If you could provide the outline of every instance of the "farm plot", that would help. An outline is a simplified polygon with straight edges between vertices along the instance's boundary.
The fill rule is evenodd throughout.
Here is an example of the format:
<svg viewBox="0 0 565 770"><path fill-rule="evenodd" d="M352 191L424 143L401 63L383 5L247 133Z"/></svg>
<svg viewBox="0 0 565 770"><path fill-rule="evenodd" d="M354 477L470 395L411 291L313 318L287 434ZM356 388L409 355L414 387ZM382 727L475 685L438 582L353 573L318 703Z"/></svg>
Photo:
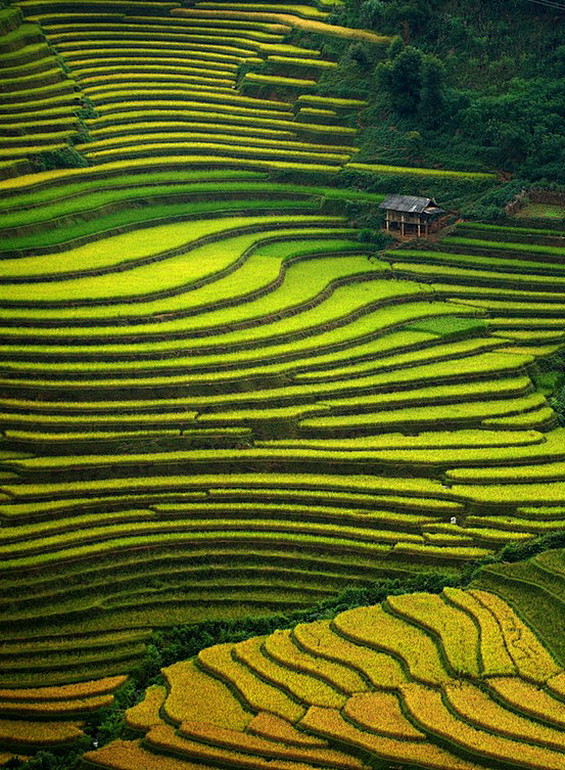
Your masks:
<svg viewBox="0 0 565 770"><path fill-rule="evenodd" d="M341 120L364 103L316 95L315 80L334 63L284 40L292 27L367 40L367 33L328 26L325 11L311 5L211 4L119 3L114 13L84 1L22 0L28 25L39 23L89 103L88 140L76 146L92 166L26 175L0 183L3 276L0 282L2 476L0 480L0 629L0 748L9 751L40 745L46 733L32 725L47 721L61 742L77 739L88 714L112 696L98 682L120 678L139 667L152 628L305 608L351 587L440 565L456 577L473 561L534 533L531 520L557 530L565 517L557 504L545 517L537 510L555 503L563 486L563 432L529 374L536 356L561 344L563 272L552 243L527 241L528 252L496 242L493 254L469 250L468 236L428 253L398 249L378 256L341 214L347 199L377 205L383 196L302 181L313 171L324 171L326 180L355 165L354 130ZM391 601L375 611L321 623L253 641L204 651L198 659L167 670L167 691L156 687L127 719L144 737L90 754L89 763L119 768L244 767L362 767L346 746L363 746L381 757L437 767L469 768L465 747L448 748L402 715L404 686L440 692L457 676L528 679L527 664L495 652L522 615L498 617L483 595L455 591L439 597ZM76 91L41 81L18 114L11 102L2 111L19 130L43 103L33 134L62 138ZM7 79L28 78L23 48L8 69ZM51 65L30 66L29 78L51 77ZM273 181L271 172L300 172L299 181ZM391 642L371 646L373 622ZM423 611L439 601L433 623L424 623ZM543 671L560 686L548 652ZM88 685L79 707L70 688ZM507 244L524 244L525 235L507 233ZM387 718L382 729L374 726L379 709ZM23 722L30 725L25 741L17 738ZM460 650L462 629L472 645ZM30 63L50 58L40 49ZM247 72L238 91L240 64ZM511 258L522 272L506 269Z"/></svg>
<svg viewBox="0 0 565 770"><path fill-rule="evenodd" d="M175 159L184 166L207 165L258 168L334 169L349 161L355 152L351 145L355 131L325 117L319 123L311 113L308 122L294 120L292 102L299 94L315 92L318 74L336 64L319 59L305 49L282 42L293 27L311 24L323 31L334 29L323 22L328 14L309 5L281 7L273 19L259 6L243 13L197 7L172 15L173 4L159 3L145 5L141 10L127 5L118 13L97 14L86 7L80 13L63 2L48 5L25 0L26 17L40 21L50 43L65 60L81 89L97 112L86 123L92 134L77 148L94 164L158 156ZM249 72L243 77L241 94L237 92L239 66L245 63L267 67L265 74ZM296 76L279 73L277 55ZM173 117L180 129L175 131L162 125ZM185 131L186 124L200 124L202 130ZM261 92L246 94L250 86L257 86ZM143 128L135 125L141 116ZM107 135L98 133L104 127Z"/></svg>
<svg viewBox="0 0 565 770"><path fill-rule="evenodd" d="M488 332L489 312L392 273L386 259L375 259L340 218L316 212L318 188L295 189L234 170L218 197L218 184L200 171L191 171L180 192L168 170L138 172L146 187L134 187L135 176L114 179L108 169L86 175L61 174L57 186L45 187L42 176L36 189L46 205L32 209L26 226L19 210L36 194L24 186L5 193L3 203L15 238L50 236L49 206L73 213L100 212L102 206L128 205L135 195L192 195L193 214L176 223L132 223L128 233L101 232L94 244L64 245L75 224L57 230L60 245L51 254L6 256L6 276L2 287L4 364L1 421L12 456L6 456L0 513L6 524L2 529L3 569L0 578L8 593L17 588L19 599L0 608L10 659L3 682L13 687L132 671L142 651L145 636L130 636L140 624L144 627L303 606L336 593L345 584L369 583L376 576L443 563L454 573L509 541L531 537L531 528L511 525L513 507L497 518L494 490L481 512L474 507L477 490L490 478L517 475L527 487L526 470L558 480L564 458L562 431L556 428L544 398L534 391L527 366L534 359ZM476 673L479 658L462 658L457 643L445 643L445 660L431 650L423 662L411 664L428 685L441 680L445 667ZM303 698L303 676L314 674L325 683L319 692L338 686L336 677L345 676L330 660L318 667L306 655L294 667L296 686L290 698ZM289 640L269 647L261 675L287 662ZM449 606L424 633L430 651L457 609ZM78 624L87 638L80 651L64 642ZM18 227L31 227L36 216L37 235L18 234ZM392 271L403 269L402 250L396 250ZM387 622L396 628L405 621L387 611ZM251 214L250 193L262 208ZM560 527L562 514L552 516L550 526ZM120 644L102 642L120 634Z"/></svg>
<svg viewBox="0 0 565 770"><path fill-rule="evenodd" d="M537 629L527 626L506 602L488 591L449 589L438 595L422 593L391 597L382 605L344 611L332 620L322 620L238 643L225 643L202 650L196 658L164 668L168 690L149 688L144 701L129 712L127 718L144 736L134 741L116 741L85 756L87 767L132 768L132 757L144 766L158 755L166 762L172 756L184 764L219 763L237 767L299 767L363 768L370 761L409 763L424 768L468 770L509 765L540 769L563 767L564 745L562 728L563 704L550 688L563 677L563 658L552 656L536 636ZM488 643L496 630L517 642L509 648L517 667L510 673L504 653L506 646ZM520 565L533 574L539 569L536 560ZM546 557L563 560L562 552L548 552ZM524 668L522 654L527 649L530 668ZM529 677L537 670L537 682Z"/></svg>
<svg viewBox="0 0 565 770"><path fill-rule="evenodd" d="M68 139L82 129L76 113L81 101L74 80L67 75L47 42L39 25L24 20L20 7L14 6L0 10L0 118L2 125L0 132L0 161L8 164L5 171L9 176L23 173L16 163L30 155L66 147ZM53 105L58 105L59 112L53 120Z"/></svg>

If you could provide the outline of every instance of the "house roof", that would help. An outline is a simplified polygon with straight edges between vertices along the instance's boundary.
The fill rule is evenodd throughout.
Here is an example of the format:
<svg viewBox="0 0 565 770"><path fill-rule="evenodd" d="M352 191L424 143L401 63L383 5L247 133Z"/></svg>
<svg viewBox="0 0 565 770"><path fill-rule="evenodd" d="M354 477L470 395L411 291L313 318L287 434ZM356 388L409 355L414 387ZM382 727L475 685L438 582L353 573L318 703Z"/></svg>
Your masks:
<svg viewBox="0 0 565 770"><path fill-rule="evenodd" d="M438 208L434 198L394 194L389 194L379 206L379 208L412 213L439 213L444 210Z"/></svg>

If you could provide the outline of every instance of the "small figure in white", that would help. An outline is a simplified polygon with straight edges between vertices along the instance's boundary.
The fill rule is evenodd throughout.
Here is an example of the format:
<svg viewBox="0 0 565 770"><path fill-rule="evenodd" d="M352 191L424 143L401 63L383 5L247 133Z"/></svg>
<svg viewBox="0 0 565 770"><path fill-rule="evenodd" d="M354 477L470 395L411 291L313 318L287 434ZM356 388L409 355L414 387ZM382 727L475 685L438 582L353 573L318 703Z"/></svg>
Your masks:
<svg viewBox="0 0 565 770"><path fill-rule="evenodd" d="M450 519L450 523L453 524L457 524L457 518L454 516L453 515Z"/></svg>

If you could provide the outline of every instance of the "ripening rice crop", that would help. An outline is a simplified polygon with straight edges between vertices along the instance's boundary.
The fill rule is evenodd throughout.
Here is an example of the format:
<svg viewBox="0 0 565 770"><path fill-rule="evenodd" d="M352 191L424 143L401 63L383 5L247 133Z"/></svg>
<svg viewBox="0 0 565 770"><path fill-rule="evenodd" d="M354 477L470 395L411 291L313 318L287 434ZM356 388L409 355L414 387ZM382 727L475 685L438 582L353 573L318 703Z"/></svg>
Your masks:
<svg viewBox="0 0 565 770"><path fill-rule="evenodd" d="M146 720L147 736L141 744L131 742L132 756L145 751L166 757L173 753L187 762L218 764L263 770L266 761L279 770L290 770L289 762L351 770L360 767L357 750L368 752L368 757L438 770L472 770L495 767L497 762L540 770L563 770L565 748L557 699L522 673L509 676L494 675L494 665L467 672L464 679L440 662L447 659L445 647L452 643L471 649L460 657L471 662L485 633L493 638L492 623L501 630L492 612L475 597L487 592L445 588L444 597L420 593L389 597L384 607L362 607L340 613L332 620L298 624L293 630L207 648L199 653L197 660L176 664L165 670L168 689L159 717ZM108 747L87 756L91 763L130 770L124 744L116 741L116 754ZM337 691L327 684L330 672L335 679L340 670L350 670L352 692L341 689L341 704L333 705ZM544 661L544 648L531 628L522 623L525 639L534 638L539 659ZM139 711L144 713L149 702L159 703L164 692L151 689ZM464 617L474 623L476 631L468 637L458 627L470 628ZM493 597L500 617L504 614L503 600ZM555 674L548 682L548 688L564 674ZM397 666L397 677L391 678L392 666Z"/></svg>
<svg viewBox="0 0 565 770"><path fill-rule="evenodd" d="M467 761L438 746L418 740L399 739L362 730L355 727L343 718L338 710L312 706L300 723L303 728L334 740L355 750L360 749L379 760L389 763L406 763L435 770L477 770L475 763Z"/></svg>
<svg viewBox="0 0 565 770"><path fill-rule="evenodd" d="M344 704L347 697L323 681L311 675L290 669L284 665L280 665L264 652L265 639L258 637L236 644L233 648L233 656L236 661L243 664L251 671L260 678L283 692L287 692L291 699L299 703L312 704L327 704L331 706L340 706Z"/></svg>
<svg viewBox="0 0 565 770"><path fill-rule="evenodd" d="M80 722L67 722L63 721L57 722L21 720L0 719L0 742L16 750L21 749L25 750L50 745L54 745L74 742L83 735Z"/></svg>
<svg viewBox="0 0 565 770"><path fill-rule="evenodd" d="M565 672L561 672L555 676L551 678L546 682L546 686L552 695L554 695L562 700L565 700Z"/></svg>
<svg viewBox="0 0 565 770"><path fill-rule="evenodd" d="M306 624L298 624L293 631L293 636L299 645L311 654L345 666L354 672L359 682L358 690L375 687L390 689L407 680L399 661L382 651L375 650L356 644L354 640L349 640L339 634L336 627L332 627L331 621L321 620Z"/></svg>
<svg viewBox="0 0 565 770"><path fill-rule="evenodd" d="M208 723L242 730L251 720L252 712L245 709L240 701L221 679L213 678L202 671L194 661L186 661L177 663L163 670L169 689L163 708L167 718L176 724L187 721L203 720ZM191 693L191 697L186 697L186 693Z"/></svg>
<svg viewBox="0 0 565 770"><path fill-rule="evenodd" d="M394 613L430 631L437 638L447 663L454 673L471 675L475 677L479 675L478 656L479 630L469 616L443 601L440 596L423 593L418 593L396 597L388 597L387 604Z"/></svg>
<svg viewBox="0 0 565 770"><path fill-rule="evenodd" d="M251 770L291 770L295 765L294 759L302 760L304 754L308 753L308 749L291 748L287 750L293 759L274 759L242 751L235 748L197 741L177 734L169 727L162 725L152 729L144 741L150 750L162 753L174 753L196 766L201 767L201 762L214 764L231 764ZM349 760L344 770L348 770L352 767L359 767L359 764L355 765ZM302 766L311 770L311 764L305 762ZM322 753L326 750L309 749L313 753L317 751ZM220 729L211 727L212 731ZM242 743L246 743L245 736Z"/></svg>
<svg viewBox="0 0 565 770"><path fill-rule="evenodd" d="M442 698L441 693L416 684L402 686L402 701L407 714L423 730L445 742L455 750L461 749L483 761L504 762L528 768L546 768L546 770L560 770L565 767L565 754L546 747L535 746L522 740L516 740L472 726L455 716L447 707Z"/></svg>
<svg viewBox="0 0 565 770"><path fill-rule="evenodd" d="M560 667L528 627L516 614L506 602L491 592L475 590L470 592L478 601L489 609L496 619L502 631L506 648L510 654L519 673L525 678L543 684L546 680L559 673Z"/></svg>
<svg viewBox="0 0 565 770"><path fill-rule="evenodd" d="M490 694L470 684L459 682L458 683L445 685L443 689L445 702L452 711L466 721L478 727L500 735L560 751L565 751L565 735L562 730L540 724L505 708L491 699ZM535 690L531 686L527 688L528 694Z"/></svg>
<svg viewBox="0 0 565 770"><path fill-rule="evenodd" d="M221 644L201 651L198 656L198 661L203 670L215 676L233 688L250 711L269 711L290 721L294 722L303 715L305 709L294 700L289 695L268 682L243 664L232 657L232 644Z"/></svg>
<svg viewBox="0 0 565 770"><path fill-rule="evenodd" d="M21 700L38 702L77 699L83 699L111 692L125 682L127 678L124 674L86 682L80 682L58 686L17 689L0 688L0 699L4 700L17 701Z"/></svg>
<svg viewBox="0 0 565 770"><path fill-rule="evenodd" d="M372 692L356 694L349 699L342 711L345 718L360 729L403 740L425 740L425 734L413 726L402 712L398 698L396 694L387 692Z"/></svg>
<svg viewBox="0 0 565 770"><path fill-rule="evenodd" d="M323 739L306 733L298 729L288 721L271 713L264 711L260 711L249 723L246 729L248 733L266 738L275 742L290 745L316 747L324 748L329 744Z"/></svg>
<svg viewBox="0 0 565 770"><path fill-rule="evenodd" d="M451 588L445 588L443 593L447 601L466 612L478 626L480 630L479 638L480 642L480 662L482 675L497 674L517 674L517 669L506 648L503 635L500 626L492 614L469 592Z"/></svg>
<svg viewBox="0 0 565 770"><path fill-rule="evenodd" d="M339 692L352 693L361 688L363 684L358 675L347 667L322 658L320 656L311 654L302 649L297 645L295 636L288 630L282 630L270 634L265 640L263 646L266 653L269 657L288 669L316 677L327 683Z"/></svg>
<svg viewBox="0 0 565 770"><path fill-rule="evenodd" d="M200 763L192 766L182 759L160 754L153 754L144 750L141 746L139 741L123 740L117 740L96 751L87 752L82 758L95 767L111 768L109 770L139 770L143 768L147 770L196 770L197 766L203 770L212 770L212 767Z"/></svg>
<svg viewBox="0 0 565 770"><path fill-rule="evenodd" d="M1 182L3 277L0 289L0 428L10 453L2 456L0 499L0 624L6 633L0 654L0 713L6 744L17 748L76 740L91 711L110 702L124 675L138 666L152 626L291 611L334 596L347 584L365 588L383 575L405 575L436 564L456 579L467 563L491 555L507 540L529 539L532 528L510 526L517 506L562 502L565 452L554 414L531 380L531 363L562 325L563 270L556 248L510 228L484 241L463 237L425 251L398 248L379 256L343 216L346 201L377 208L383 195L338 187L345 176L384 175L426 183L441 176L486 187L493 174L354 163L357 112L366 102L316 94L315 78L336 63L284 38L291 28L380 45L389 42L378 34L328 24L326 6L203 3L169 12L172 4L123 1L100 17L95 6L23 0L48 37L7 57L9 86L40 56L53 62L37 68L37 89L20 89L26 110L13 103L3 109L9 131L28 131L35 148L9 136L5 157L64 144L80 101L88 97L97 116L81 118L93 141L74 137L92 167L30 174ZM454 675L473 683L460 706L464 737L476 730L464 704L481 704L501 730L522 726L531 752L560 723L556 705L565 690L557 661L521 617L491 595L447 588L442 596L420 593L247 641L216 645L163 670L167 687L155 684L127 715L128 727L147 734L140 740L120 740L87 755L88 764L124 770L175 770L224 766L284 770L326 767L361 768L355 746L388 763L460 770L491 762L490 754L473 754L472 740L445 748L436 728L406 717L415 681L424 717L444 692L463 699L464 690L450 691ZM266 99L239 94L234 81L242 63L255 92L267 89ZM52 85L55 51L65 58L71 75ZM518 700L531 703L532 714L512 715ZM306 183L313 171L325 175L317 186ZM61 688L25 687L59 681Z"/></svg>
<svg viewBox="0 0 565 770"><path fill-rule="evenodd" d="M487 683L499 701L516 712L525 714L561 729L565 728L565 715L563 702L539 686L533 688L530 683L517 677L501 677L490 677Z"/></svg>
<svg viewBox="0 0 565 770"><path fill-rule="evenodd" d="M241 733L214 725L199 722L197 723L183 723L178 732L182 738L216 746L235 752L240 752L270 759L287 759L293 761L303 761L317 763L329 768L340 768L344 770L359 770L362 766L361 762L343 752L334 749L316 746L298 745L287 746L283 743L276 743L271 740L247 733Z"/></svg>
<svg viewBox="0 0 565 770"><path fill-rule="evenodd" d="M127 726L134 729L146 731L156 724L161 723L160 710L167 697L167 692L166 688L160 685L152 685L147 688L143 701L126 711L125 717Z"/></svg>
<svg viewBox="0 0 565 770"><path fill-rule="evenodd" d="M438 650L431 637L422 630L408 625L403 621L384 611L380 606L370 608L346 610L334 620L333 624L339 634L357 644L367 646L385 652L402 661L411 676L433 684L445 680L447 675L440 658Z"/></svg>

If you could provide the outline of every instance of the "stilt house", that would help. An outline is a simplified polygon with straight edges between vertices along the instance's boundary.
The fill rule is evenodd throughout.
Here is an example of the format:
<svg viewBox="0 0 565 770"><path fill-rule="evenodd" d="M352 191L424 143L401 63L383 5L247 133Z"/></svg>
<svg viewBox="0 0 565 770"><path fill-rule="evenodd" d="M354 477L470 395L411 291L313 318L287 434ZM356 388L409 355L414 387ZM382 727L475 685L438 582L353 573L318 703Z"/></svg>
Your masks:
<svg viewBox="0 0 565 770"><path fill-rule="evenodd" d="M440 216L446 212L439 208L435 200L431 198L394 194L390 194L378 207L386 211L386 231L396 232L402 235L427 235L437 229Z"/></svg>

